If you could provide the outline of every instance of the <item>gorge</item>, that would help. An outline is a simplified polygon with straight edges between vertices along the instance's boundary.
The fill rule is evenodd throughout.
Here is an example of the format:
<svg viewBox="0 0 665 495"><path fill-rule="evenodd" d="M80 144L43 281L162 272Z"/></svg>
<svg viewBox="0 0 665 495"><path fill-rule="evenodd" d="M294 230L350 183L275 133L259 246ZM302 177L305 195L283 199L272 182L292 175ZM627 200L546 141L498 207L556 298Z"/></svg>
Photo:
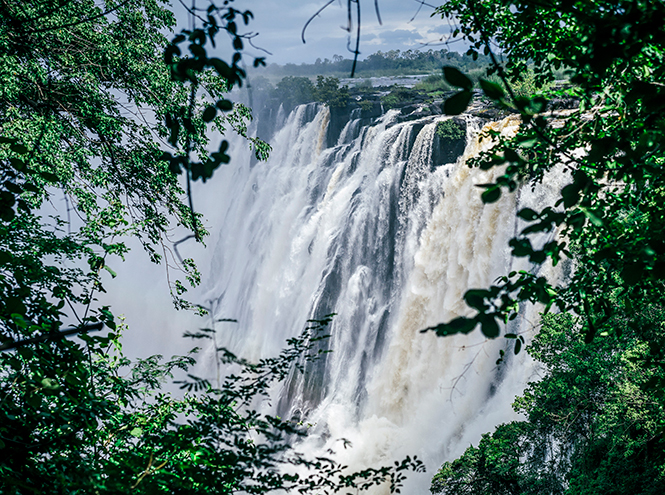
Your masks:
<svg viewBox="0 0 665 495"><path fill-rule="evenodd" d="M298 335L307 321L334 313L322 359L306 365L304 373L293 373L276 393L272 407L280 416L313 425L302 449L313 453L333 449L342 463L357 468L390 463L400 457L414 454L425 461L429 473L411 476L406 486L425 494L432 476L442 461L452 459L496 424L516 418L510 404L534 375L533 363L525 352L513 357L511 350L502 364L496 365L500 350L509 349L505 339L486 340L479 332L443 339L419 330L467 313L462 296L469 288L486 287L497 277L516 269L531 269L530 265L511 259L507 242L519 227L515 209L543 203L547 196L558 192L563 177L552 177L548 187L523 189L492 204L482 204L478 184L491 182L496 172L469 168L465 161L490 145L490 138L480 139L488 128L509 135L517 130L518 116L491 123L468 114L453 121L466 134L458 142L442 139L436 128L451 118L440 115L405 120L399 110L390 110L375 119L361 119L356 111L329 146L330 109L314 103L296 107L288 116L281 110L271 144L274 148L268 162L253 163L244 147L234 149L239 165L220 169L215 180L215 203L220 226L210 242L213 253L204 300L214 319L236 318L237 323L218 323L218 344L250 360L276 354L288 338ZM522 310L509 329L530 339L538 319L536 308ZM341 439L349 440L351 448L342 448Z"/></svg>

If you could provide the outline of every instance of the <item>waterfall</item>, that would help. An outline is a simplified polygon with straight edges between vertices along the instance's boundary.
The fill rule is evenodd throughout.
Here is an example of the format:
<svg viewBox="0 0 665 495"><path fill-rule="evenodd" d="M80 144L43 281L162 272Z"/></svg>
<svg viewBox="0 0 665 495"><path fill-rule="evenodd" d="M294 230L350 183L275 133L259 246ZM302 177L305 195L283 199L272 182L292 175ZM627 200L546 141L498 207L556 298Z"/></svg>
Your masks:
<svg viewBox="0 0 665 495"><path fill-rule="evenodd" d="M361 126L357 115L349 121L334 147L326 148L326 131L331 117L327 107L311 104L297 107L286 119L271 141L274 151L267 162L221 169L215 183L216 230L205 298L216 318L236 318L237 324L225 323L218 343L250 360L276 354L288 338L299 334L307 320L335 312L327 345L332 352L286 382L273 405L283 417L299 417L314 425L302 449L315 452L333 448L342 462L356 468L389 464L406 455L417 455L427 463L428 474L411 476L408 485L413 493L427 493L430 478L443 460L452 459L496 424L516 418L510 405L532 374L532 364L525 352L509 358L498 368L495 363L500 349L507 348L504 338L486 342L478 330L471 335L443 338L419 330L468 312L461 297L468 288L484 288L513 268L530 268L511 259L507 242L517 231L516 208L542 201L543 189L504 195L495 204L483 205L477 185L492 181L497 172L469 168L464 161L490 146L488 140L479 140L480 126L473 117L467 117L467 147L456 163L436 164L431 160L437 121L444 116L399 123L397 110L389 111L371 125ZM512 322L516 331L526 332L537 318L533 309ZM516 131L519 120L512 118L488 126L507 135ZM344 450L338 439L347 438L354 447Z"/></svg>

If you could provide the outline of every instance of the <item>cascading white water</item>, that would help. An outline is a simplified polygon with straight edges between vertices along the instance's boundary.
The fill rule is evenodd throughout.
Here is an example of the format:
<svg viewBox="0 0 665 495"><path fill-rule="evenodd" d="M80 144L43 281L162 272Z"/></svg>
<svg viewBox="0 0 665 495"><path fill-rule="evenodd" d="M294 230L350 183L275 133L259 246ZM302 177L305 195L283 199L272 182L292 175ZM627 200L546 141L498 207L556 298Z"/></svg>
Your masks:
<svg viewBox="0 0 665 495"><path fill-rule="evenodd" d="M510 404L532 374L524 352L497 368L495 362L504 340L486 342L480 333L443 339L419 330L468 312L461 297L468 288L485 287L512 268L507 241L514 235L516 203L531 204L544 192L526 192L520 197L506 194L495 204L483 205L477 184L491 181L496 171L483 172L466 166L463 161L489 145L478 141L478 130L470 117L468 143L464 156L457 163L433 167L432 152L436 121L396 123L397 111L390 111L372 126L361 127L355 118L345 127L336 146L326 149L326 131L330 117L327 107L312 105L296 107L272 141L274 150L268 162L222 169L217 180L219 232L208 277L207 302L217 318L237 318L238 324L224 324L219 343L249 359L276 354L288 338L299 334L308 319L336 313L330 328L329 354L285 385L277 406L284 417L296 416L315 424L303 450L336 449L341 461L355 468L387 464L406 455L416 454L426 462L429 474L413 476L409 484L412 493L426 493L430 477L442 461L456 455L499 422L514 418ZM490 124L501 133L515 132L516 119ZM526 312L512 324L524 331L532 318ZM344 451L336 441L344 436L354 447Z"/></svg>

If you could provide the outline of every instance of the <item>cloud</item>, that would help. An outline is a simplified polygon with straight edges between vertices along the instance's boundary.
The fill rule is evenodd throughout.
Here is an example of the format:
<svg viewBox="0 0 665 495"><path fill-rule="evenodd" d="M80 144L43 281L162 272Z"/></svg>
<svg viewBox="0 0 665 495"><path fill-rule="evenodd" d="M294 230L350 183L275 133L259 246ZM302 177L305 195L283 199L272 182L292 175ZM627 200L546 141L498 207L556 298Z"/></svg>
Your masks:
<svg viewBox="0 0 665 495"><path fill-rule="evenodd" d="M335 2L309 23L306 33L306 44L302 43L301 32L308 20L325 4L325 0L291 0L287 3L270 0L256 0L242 7L239 1L237 8L250 8L256 16L249 28L261 34L253 41L274 54L267 59L272 63L312 63L318 58L331 58L336 54L350 57L347 47L349 33L343 29L347 21L346 2ZM419 7L419 1L407 2L403 0L378 0L383 24L379 25L374 8L374 1L360 0L362 21L361 58L379 50L386 51L395 49L404 50L418 48L429 42L437 41L449 31L448 22L438 17L430 17L432 9L423 5L417 16L413 19Z"/></svg>
<svg viewBox="0 0 665 495"><path fill-rule="evenodd" d="M373 35L373 38L368 40L361 37L362 44L377 45L382 45L387 47L392 46L397 46L401 45L411 47L417 44L423 39L422 35L417 29L410 30L400 29L398 30L380 32L382 33L379 35Z"/></svg>

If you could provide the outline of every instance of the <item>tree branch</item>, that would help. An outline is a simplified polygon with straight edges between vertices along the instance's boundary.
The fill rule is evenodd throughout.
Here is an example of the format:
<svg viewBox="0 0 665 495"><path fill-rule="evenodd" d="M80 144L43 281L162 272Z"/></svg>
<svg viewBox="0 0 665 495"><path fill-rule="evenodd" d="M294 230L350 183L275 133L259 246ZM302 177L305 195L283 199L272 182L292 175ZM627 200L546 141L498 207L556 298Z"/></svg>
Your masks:
<svg viewBox="0 0 665 495"><path fill-rule="evenodd" d="M83 325L76 327L67 329L62 331L52 332L46 335L18 341L11 342L0 346L0 352L9 350L29 344L43 342L48 340L52 340L74 334L92 331L97 331L102 329L104 325L101 321L93 324Z"/></svg>

